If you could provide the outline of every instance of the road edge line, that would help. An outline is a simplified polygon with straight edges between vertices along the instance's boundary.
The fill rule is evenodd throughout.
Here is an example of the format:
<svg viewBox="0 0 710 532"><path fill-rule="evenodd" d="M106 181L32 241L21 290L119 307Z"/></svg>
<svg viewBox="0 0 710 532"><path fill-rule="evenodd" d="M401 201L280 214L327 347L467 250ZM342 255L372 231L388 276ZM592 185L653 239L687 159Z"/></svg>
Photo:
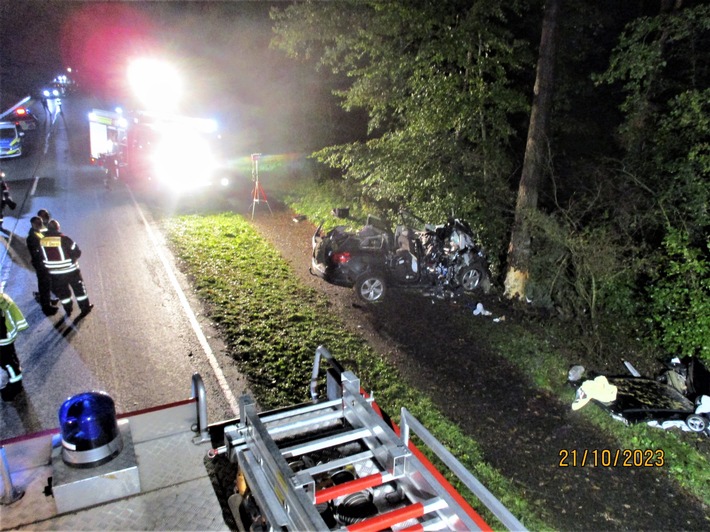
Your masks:
<svg viewBox="0 0 710 532"><path fill-rule="evenodd" d="M126 187L133 203L139 214L146 228L149 237L155 246L156 253L161 261L171 283L182 305L186 315L210 364L225 397L235 415L239 415L239 408L237 400L232 392L212 350L192 308L184 293L174 272L162 249L162 244L155 234L129 187Z"/></svg>

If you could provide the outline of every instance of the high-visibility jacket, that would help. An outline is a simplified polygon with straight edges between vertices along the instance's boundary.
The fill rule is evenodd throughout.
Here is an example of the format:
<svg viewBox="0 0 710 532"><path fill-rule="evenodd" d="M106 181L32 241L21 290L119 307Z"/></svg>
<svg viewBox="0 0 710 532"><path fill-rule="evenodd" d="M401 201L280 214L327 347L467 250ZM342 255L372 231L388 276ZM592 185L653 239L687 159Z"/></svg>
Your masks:
<svg viewBox="0 0 710 532"><path fill-rule="evenodd" d="M65 274L74 271L78 269L78 259L81 255L81 251L76 243L69 237L59 232L48 230L40 241L44 264L50 274L57 275Z"/></svg>
<svg viewBox="0 0 710 532"><path fill-rule="evenodd" d="M30 327L20 310L8 294L2 293L0 296L0 306L4 319L6 331L5 335L0 335L0 345L8 345L13 343L18 333Z"/></svg>

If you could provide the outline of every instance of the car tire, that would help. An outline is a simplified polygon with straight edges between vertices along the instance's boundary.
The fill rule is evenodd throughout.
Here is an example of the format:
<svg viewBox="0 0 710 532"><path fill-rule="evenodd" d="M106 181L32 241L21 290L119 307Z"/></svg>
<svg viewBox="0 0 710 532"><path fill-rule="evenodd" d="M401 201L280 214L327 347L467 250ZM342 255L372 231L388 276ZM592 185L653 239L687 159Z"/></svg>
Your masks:
<svg viewBox="0 0 710 532"><path fill-rule="evenodd" d="M690 414L686 419L686 424L691 431L700 433L706 430L708 426L708 420L704 416L697 414Z"/></svg>
<svg viewBox="0 0 710 532"><path fill-rule="evenodd" d="M373 304L381 302L385 298L387 291L387 284L383 275L376 273L369 273L361 276L357 279L354 285L354 290L358 298L364 302Z"/></svg>
<svg viewBox="0 0 710 532"><path fill-rule="evenodd" d="M482 268L476 265L466 266L461 269L458 275L458 281L461 287L467 292L471 292L483 286L487 277Z"/></svg>

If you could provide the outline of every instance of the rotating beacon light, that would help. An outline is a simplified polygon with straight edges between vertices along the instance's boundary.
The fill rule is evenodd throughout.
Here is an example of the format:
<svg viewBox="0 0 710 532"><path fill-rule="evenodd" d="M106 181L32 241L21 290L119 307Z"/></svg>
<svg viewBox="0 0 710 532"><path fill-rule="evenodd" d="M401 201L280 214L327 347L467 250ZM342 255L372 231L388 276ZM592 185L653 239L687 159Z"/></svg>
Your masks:
<svg viewBox="0 0 710 532"><path fill-rule="evenodd" d="M120 453L123 448L123 440L117 423L114 399L104 392L86 392L71 397L64 402L60 408L58 414L60 427L62 448L62 459L69 466L80 468L97 467L111 460Z"/></svg>

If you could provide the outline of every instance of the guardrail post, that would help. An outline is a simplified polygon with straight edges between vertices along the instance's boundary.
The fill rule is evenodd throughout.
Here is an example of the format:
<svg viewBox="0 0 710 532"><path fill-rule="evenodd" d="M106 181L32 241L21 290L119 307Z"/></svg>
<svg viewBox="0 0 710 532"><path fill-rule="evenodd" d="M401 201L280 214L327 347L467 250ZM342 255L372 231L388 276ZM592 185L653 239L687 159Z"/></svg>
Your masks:
<svg viewBox="0 0 710 532"><path fill-rule="evenodd" d="M206 390L202 379L199 373L194 373L192 377L192 398L197 399L196 403L197 413L197 422L196 427L193 427L193 431L198 433L192 440L194 444L199 444L211 441L208 429Z"/></svg>
<svg viewBox="0 0 710 532"><path fill-rule="evenodd" d="M0 500L0 504L5 505L11 504L22 498L25 492L24 491L13 486L11 476L11 474L4 446L0 446L1 464L0 464L3 486L3 495Z"/></svg>

